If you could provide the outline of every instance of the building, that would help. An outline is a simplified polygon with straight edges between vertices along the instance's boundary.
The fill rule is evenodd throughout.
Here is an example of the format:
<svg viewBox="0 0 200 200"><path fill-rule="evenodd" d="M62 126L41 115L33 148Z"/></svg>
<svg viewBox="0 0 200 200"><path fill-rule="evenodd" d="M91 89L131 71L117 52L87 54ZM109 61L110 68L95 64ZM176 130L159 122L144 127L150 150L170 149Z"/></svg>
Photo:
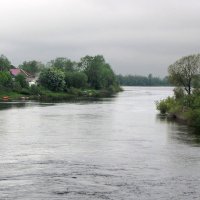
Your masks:
<svg viewBox="0 0 200 200"><path fill-rule="evenodd" d="M25 77L27 82L30 83L36 82L35 81L35 76L34 76L31 74L22 69L18 68L13 68L9 70L11 71L10 72L13 77L15 77L20 74L21 74Z"/></svg>

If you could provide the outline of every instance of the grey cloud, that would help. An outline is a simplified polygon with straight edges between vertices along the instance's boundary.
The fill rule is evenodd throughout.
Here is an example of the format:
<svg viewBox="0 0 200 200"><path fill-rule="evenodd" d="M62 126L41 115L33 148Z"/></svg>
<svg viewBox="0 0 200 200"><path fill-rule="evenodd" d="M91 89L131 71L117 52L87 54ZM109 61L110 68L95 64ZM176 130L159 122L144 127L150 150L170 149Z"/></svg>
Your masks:
<svg viewBox="0 0 200 200"><path fill-rule="evenodd" d="M200 2L197 0L158 0L99 0L6 0L1 0L0 25L1 23L0 40L0 53L7 55L16 66L26 60L34 59L46 62L58 56L64 56L76 60L85 55L89 54L93 55L100 54L104 55L106 59L117 73L128 74L145 74L152 73L156 75L163 76L167 74L167 66L182 56L199 52L200 45Z"/></svg>

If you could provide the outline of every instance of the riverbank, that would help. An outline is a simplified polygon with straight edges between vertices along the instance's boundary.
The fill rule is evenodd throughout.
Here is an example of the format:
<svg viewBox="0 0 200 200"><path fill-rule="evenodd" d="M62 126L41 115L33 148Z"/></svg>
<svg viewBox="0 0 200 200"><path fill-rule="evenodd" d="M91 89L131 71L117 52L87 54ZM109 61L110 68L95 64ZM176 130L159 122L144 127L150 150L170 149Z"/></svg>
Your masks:
<svg viewBox="0 0 200 200"><path fill-rule="evenodd" d="M157 110L159 110L161 114L165 115L165 116L171 120L174 120L188 125L196 128L200 128L200 95L198 92L194 93L190 95L182 95L180 96L176 94L172 97L167 97L167 98L160 101L157 101L156 104Z"/></svg>
<svg viewBox="0 0 200 200"><path fill-rule="evenodd" d="M85 100L90 99L103 98L110 97L123 90L120 88L118 88L114 90L103 90L83 89L85 90L78 89L72 88L74 89L71 89L67 92L54 92L46 90L42 90L39 92L34 94L34 92L28 91L24 91L21 93L19 93L11 91L0 91L0 101L4 101L21 100L29 100L48 101L56 101L75 100Z"/></svg>

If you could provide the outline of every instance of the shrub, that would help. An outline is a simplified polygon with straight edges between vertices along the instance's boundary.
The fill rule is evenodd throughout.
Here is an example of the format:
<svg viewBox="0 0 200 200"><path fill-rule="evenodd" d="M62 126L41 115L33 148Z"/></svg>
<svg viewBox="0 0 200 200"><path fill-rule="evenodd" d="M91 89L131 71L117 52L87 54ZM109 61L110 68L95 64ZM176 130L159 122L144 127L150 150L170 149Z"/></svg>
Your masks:
<svg viewBox="0 0 200 200"><path fill-rule="evenodd" d="M193 109L189 110L186 114L186 119L187 117L188 122L191 126L200 127L200 108L198 109Z"/></svg>
<svg viewBox="0 0 200 200"><path fill-rule="evenodd" d="M65 75L65 79L66 87L68 88L72 87L77 88L85 88L87 85L87 79L88 81L87 75L83 72L66 72Z"/></svg>
<svg viewBox="0 0 200 200"><path fill-rule="evenodd" d="M35 85L31 85L30 89L30 93L33 95L39 95L40 94L42 89L41 88L40 86Z"/></svg>
<svg viewBox="0 0 200 200"><path fill-rule="evenodd" d="M19 82L14 82L13 85L13 91L16 92L20 93L22 89L22 88Z"/></svg>
<svg viewBox="0 0 200 200"><path fill-rule="evenodd" d="M165 114L169 112L173 107L176 103L174 98L173 97L169 97L166 99L164 99L156 102L156 106L157 110L159 110L161 114Z"/></svg>
<svg viewBox="0 0 200 200"><path fill-rule="evenodd" d="M0 71L0 85L4 86L5 87L12 87L12 82L13 84L12 78L9 72L5 71Z"/></svg>
<svg viewBox="0 0 200 200"><path fill-rule="evenodd" d="M51 68L43 70L41 74L40 73L39 82L41 85L42 86L52 91L63 91L65 86L65 79L64 81L65 76L64 72L63 72L59 69L54 68Z"/></svg>
<svg viewBox="0 0 200 200"><path fill-rule="evenodd" d="M21 74L17 75L15 78L15 82L18 82L20 84L21 88L28 88L29 86L27 81L26 80L25 76Z"/></svg>
<svg viewBox="0 0 200 200"><path fill-rule="evenodd" d="M184 89L180 87L178 87L173 90L174 91L174 95L176 99L180 99L184 97L185 96Z"/></svg>
<svg viewBox="0 0 200 200"><path fill-rule="evenodd" d="M82 94L80 89L74 88L72 87L68 89L68 93L76 96L81 96Z"/></svg>
<svg viewBox="0 0 200 200"><path fill-rule="evenodd" d="M24 88L23 87L20 93L26 95L30 95L31 94L29 90L30 89Z"/></svg>

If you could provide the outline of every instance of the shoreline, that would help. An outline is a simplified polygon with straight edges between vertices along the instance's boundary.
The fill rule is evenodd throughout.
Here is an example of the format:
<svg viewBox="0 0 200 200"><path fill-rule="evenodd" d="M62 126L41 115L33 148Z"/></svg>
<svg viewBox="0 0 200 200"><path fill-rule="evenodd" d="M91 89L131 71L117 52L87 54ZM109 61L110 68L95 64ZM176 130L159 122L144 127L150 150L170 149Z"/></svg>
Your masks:
<svg viewBox="0 0 200 200"><path fill-rule="evenodd" d="M43 93L34 95L30 94L22 94L15 92L4 92L1 94L0 95L0 102L10 102L18 100L27 101L25 100L44 101L62 101L79 100L77 101L86 100L93 100L97 99L113 97L119 92L123 91L122 88L121 88L116 91L102 90L86 90L78 91L75 93L62 92L58 92L44 91Z"/></svg>

